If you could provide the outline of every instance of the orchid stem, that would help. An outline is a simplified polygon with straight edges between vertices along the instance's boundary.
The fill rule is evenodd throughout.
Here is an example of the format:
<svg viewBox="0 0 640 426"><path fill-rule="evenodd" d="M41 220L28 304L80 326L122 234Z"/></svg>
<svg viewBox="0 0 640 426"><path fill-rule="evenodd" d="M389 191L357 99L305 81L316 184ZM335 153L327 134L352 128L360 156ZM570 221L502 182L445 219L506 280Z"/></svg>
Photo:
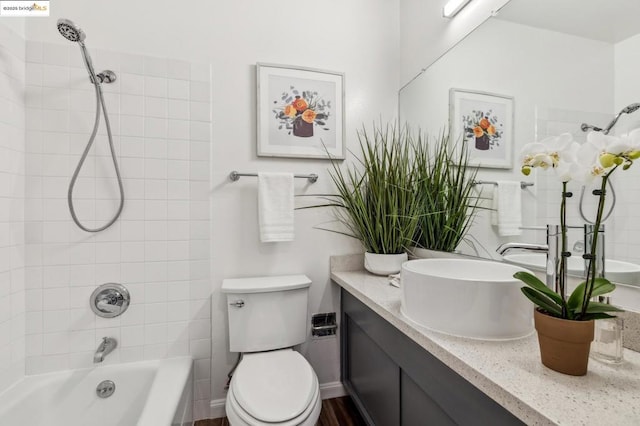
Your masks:
<svg viewBox="0 0 640 426"><path fill-rule="evenodd" d="M563 182L562 199L560 211L561 231L561 249L560 270L558 279L560 296L562 301L562 318L568 318L568 311L566 301L566 270L567 259L564 255L567 251L567 237L566 216L567 182Z"/></svg>
<svg viewBox="0 0 640 426"><path fill-rule="evenodd" d="M596 276L596 258L598 239L604 210L605 200L605 193L608 177L617 167L616 166L608 173L602 177L597 214L593 232L590 256L587 271L585 290L582 303L582 308L579 314L580 317L585 316L592 294Z"/></svg>

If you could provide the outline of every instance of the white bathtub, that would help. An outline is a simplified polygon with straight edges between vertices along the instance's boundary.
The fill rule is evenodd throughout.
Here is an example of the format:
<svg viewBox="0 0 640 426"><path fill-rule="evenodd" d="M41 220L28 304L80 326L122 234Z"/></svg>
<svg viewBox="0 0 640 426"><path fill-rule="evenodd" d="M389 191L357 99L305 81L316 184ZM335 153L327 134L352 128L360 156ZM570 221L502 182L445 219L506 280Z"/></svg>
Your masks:
<svg viewBox="0 0 640 426"><path fill-rule="evenodd" d="M32 376L26 377L0 395L0 425L5 426L149 426L191 425L192 385L192 358L186 357L162 360L118 364ZM101 399L96 394L96 386L104 380L112 380L117 388L111 397Z"/></svg>

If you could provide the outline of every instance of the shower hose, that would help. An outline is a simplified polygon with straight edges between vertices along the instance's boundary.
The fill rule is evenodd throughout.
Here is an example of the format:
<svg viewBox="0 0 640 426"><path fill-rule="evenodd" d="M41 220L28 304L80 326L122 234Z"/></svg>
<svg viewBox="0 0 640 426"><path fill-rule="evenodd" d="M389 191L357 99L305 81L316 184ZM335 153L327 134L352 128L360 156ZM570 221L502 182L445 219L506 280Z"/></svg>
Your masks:
<svg viewBox="0 0 640 426"><path fill-rule="evenodd" d="M96 110L94 126L87 144L75 170L69 185L67 197L70 211L73 220L79 228L87 232L96 233L104 230L110 227L118 218L123 210L125 198L123 184L116 156L110 124L100 83L94 77L93 81L96 97ZM78 218L75 209L73 201L73 190L82 167L96 138L100 120L101 109L104 115L110 151L114 166L119 188L120 198L119 206L114 216L103 226L96 228L89 228L83 225Z"/></svg>

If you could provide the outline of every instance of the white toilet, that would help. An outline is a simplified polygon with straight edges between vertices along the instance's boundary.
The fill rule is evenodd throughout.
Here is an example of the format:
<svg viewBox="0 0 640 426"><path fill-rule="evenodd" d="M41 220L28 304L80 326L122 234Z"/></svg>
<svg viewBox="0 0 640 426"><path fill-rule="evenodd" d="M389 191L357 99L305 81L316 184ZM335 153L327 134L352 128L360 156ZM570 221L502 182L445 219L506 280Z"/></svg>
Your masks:
<svg viewBox="0 0 640 426"><path fill-rule="evenodd" d="M233 374L225 404L227 418L232 426L247 425L291 426L298 425L315 425L319 417L322 404L317 376L305 358L290 347L305 342L307 335L307 308L310 279L303 275L227 279L223 280L222 291L227 294L229 329L230 352L243 352L242 359Z"/></svg>

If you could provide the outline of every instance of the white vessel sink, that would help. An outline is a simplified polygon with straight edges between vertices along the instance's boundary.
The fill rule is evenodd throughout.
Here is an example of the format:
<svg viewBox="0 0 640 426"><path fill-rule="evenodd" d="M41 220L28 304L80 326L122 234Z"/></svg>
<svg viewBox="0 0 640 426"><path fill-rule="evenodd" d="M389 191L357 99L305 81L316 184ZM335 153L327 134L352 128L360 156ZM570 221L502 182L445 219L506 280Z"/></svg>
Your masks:
<svg viewBox="0 0 640 426"><path fill-rule="evenodd" d="M524 284L513 277L514 273L526 269L505 263L466 259L422 259L405 262L402 267L401 286L402 290L401 311L407 318L421 326L443 333L463 337L486 340L509 340L528 336L533 330L533 304L522 294L520 289Z"/></svg>
<svg viewBox="0 0 640 426"><path fill-rule="evenodd" d="M634 285L640 285L640 265L622 261L607 259L605 261L605 274L606 278L615 283ZM502 258L510 263L543 271L545 270L546 256L544 253L516 253L506 255ZM567 259L568 274L584 276L584 260L579 256L572 256Z"/></svg>

